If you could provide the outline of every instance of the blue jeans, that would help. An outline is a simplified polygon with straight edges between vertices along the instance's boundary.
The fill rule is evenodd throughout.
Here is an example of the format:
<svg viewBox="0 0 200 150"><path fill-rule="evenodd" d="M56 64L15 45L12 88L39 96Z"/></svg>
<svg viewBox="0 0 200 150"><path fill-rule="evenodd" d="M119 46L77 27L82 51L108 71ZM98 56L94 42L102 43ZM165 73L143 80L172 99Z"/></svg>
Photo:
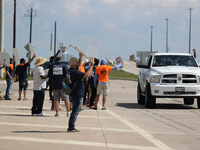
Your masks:
<svg viewBox="0 0 200 150"><path fill-rule="evenodd" d="M37 114L42 113L43 105L45 94L45 89L41 89L43 90L36 90L32 91L34 92L33 103L33 105L31 111L32 109L32 114Z"/></svg>
<svg viewBox="0 0 200 150"><path fill-rule="evenodd" d="M5 99L8 99L9 97L10 90L11 88L13 83L13 79L6 78L7 86L5 95Z"/></svg>
<svg viewBox="0 0 200 150"><path fill-rule="evenodd" d="M75 129L75 124L77 117L79 113L80 108L82 100L82 96L75 96L69 95L69 99L73 106L71 115L70 116L69 122L68 126L69 124L69 129Z"/></svg>

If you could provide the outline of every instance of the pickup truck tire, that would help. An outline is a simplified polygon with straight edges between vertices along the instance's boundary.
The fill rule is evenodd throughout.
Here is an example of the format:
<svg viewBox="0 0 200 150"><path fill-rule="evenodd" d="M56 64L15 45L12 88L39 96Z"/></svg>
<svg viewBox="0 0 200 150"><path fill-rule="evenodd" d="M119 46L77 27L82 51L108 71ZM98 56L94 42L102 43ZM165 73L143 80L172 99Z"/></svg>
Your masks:
<svg viewBox="0 0 200 150"><path fill-rule="evenodd" d="M147 84L146 86L145 99L145 107L148 108L155 108L156 100L156 98L151 95L151 93L150 84Z"/></svg>
<svg viewBox="0 0 200 150"><path fill-rule="evenodd" d="M187 105L193 105L194 103L194 98L184 98L184 104Z"/></svg>
<svg viewBox="0 0 200 150"><path fill-rule="evenodd" d="M200 110L200 98L197 98L197 105Z"/></svg>
<svg viewBox="0 0 200 150"><path fill-rule="evenodd" d="M142 91L141 90L139 81L138 80L137 93L137 100L138 104L143 105L141 104L145 104L145 96L142 95Z"/></svg>

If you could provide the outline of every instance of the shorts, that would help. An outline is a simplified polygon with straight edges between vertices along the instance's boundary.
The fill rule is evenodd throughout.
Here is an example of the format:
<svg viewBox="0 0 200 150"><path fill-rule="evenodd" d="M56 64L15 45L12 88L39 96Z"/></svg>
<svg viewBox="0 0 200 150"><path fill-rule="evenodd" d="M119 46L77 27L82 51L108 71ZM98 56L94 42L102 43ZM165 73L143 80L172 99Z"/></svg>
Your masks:
<svg viewBox="0 0 200 150"><path fill-rule="evenodd" d="M26 79L24 80L19 82L19 89L21 92L23 88L25 92L26 91L27 91L28 84L28 80Z"/></svg>
<svg viewBox="0 0 200 150"><path fill-rule="evenodd" d="M69 100L69 95L66 95L63 91L62 89L58 90L53 90L53 94L54 100L60 100L61 97L63 101Z"/></svg>
<svg viewBox="0 0 200 150"><path fill-rule="evenodd" d="M102 94L102 90L103 91L103 95L108 96L109 92L109 87L108 83L104 84L98 84L97 89L97 94L100 95Z"/></svg>

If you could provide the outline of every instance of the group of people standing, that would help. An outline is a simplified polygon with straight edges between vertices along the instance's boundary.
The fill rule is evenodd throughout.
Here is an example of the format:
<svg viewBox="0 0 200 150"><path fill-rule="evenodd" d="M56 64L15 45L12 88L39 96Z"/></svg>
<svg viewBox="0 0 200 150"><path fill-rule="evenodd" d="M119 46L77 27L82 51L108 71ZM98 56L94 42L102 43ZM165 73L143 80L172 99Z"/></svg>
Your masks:
<svg viewBox="0 0 200 150"><path fill-rule="evenodd" d="M103 101L102 110L106 110L105 104L106 100L106 96L108 96L109 92L109 81L108 72L115 69L122 67L123 62L116 66L115 67L107 66L108 61L104 57L101 61L101 63L98 67L99 60L95 58L92 58L84 68L84 71L79 71L81 65L83 54L79 53L79 59L75 57L72 57L69 62L70 68L63 62L63 57L58 55L52 59L49 69L48 73L46 76L43 66L47 59L40 56L36 59L35 63L35 67L33 71L34 82L33 89L33 102L31 112L32 116L42 116L46 115L42 112L45 95L46 83L46 79L49 78L51 84L50 87L53 94L52 97L52 108L54 108L56 112L55 117L59 117L59 107L60 99L62 99L65 103L67 114L66 116L70 117L68 124L68 132L79 132L75 127L75 123L80 109L83 97L86 95L89 86L91 96L88 96L89 100L89 108L96 110L98 109L97 105L99 100L100 95L103 93ZM13 64L13 59L10 60L10 66L6 66L6 74L7 87L5 96L5 100L11 100L9 96L9 92L11 87L13 83L14 74L16 74L16 81L19 81L19 96L18 100L22 100L21 99L22 90L24 90L24 100L26 100L26 93L28 85L27 74L27 68L36 56L35 54L27 64L24 59L20 59L20 64L16 67L16 71L14 73ZM69 96L65 94L62 89L62 82L68 72L70 72L70 78L71 82L70 87L74 87ZM72 105L72 110L70 114L70 102Z"/></svg>

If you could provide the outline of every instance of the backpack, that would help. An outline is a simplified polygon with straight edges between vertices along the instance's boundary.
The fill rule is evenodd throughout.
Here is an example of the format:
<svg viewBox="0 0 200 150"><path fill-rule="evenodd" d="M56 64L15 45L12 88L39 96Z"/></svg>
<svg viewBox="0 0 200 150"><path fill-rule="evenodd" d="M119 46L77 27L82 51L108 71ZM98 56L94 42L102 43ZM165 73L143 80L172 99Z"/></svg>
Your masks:
<svg viewBox="0 0 200 150"><path fill-rule="evenodd" d="M65 75L67 76L63 79L62 84L62 89L65 94L70 95L70 93L71 93L73 89L76 85L78 81L74 84L72 88L71 89L70 84L72 84L70 77L70 75L71 71L70 71Z"/></svg>

